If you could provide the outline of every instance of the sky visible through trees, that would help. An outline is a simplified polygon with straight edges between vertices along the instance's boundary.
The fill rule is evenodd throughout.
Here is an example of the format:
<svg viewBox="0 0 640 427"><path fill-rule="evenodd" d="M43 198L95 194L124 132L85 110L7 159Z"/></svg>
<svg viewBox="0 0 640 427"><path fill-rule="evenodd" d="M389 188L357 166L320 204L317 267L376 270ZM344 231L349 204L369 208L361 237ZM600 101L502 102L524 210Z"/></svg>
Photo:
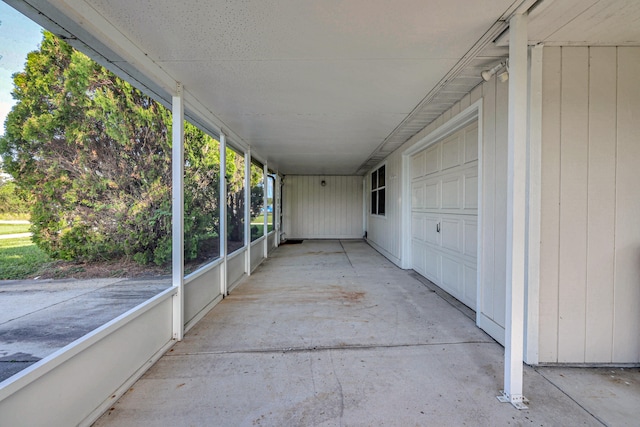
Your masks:
<svg viewBox="0 0 640 427"><path fill-rule="evenodd" d="M27 53L37 49L42 39L42 28L28 18L24 16L5 3L0 1L0 125L0 135L4 133L4 124L6 116L14 104L11 94L13 86L12 74L23 70L26 61Z"/></svg>

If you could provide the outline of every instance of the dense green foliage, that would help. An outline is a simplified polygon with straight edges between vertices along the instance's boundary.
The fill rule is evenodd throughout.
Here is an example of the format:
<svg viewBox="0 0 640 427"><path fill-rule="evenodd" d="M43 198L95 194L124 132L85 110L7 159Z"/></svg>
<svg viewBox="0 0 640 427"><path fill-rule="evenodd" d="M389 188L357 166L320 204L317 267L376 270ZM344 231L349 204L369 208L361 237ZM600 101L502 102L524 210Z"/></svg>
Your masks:
<svg viewBox="0 0 640 427"><path fill-rule="evenodd" d="M29 54L24 71L14 75L14 98L18 101L7 118L5 135L0 141L0 152L6 170L14 177L17 187L32 199L31 218L34 242L53 258L83 260L112 259L125 256L142 263L166 264L171 257L171 112L51 34L45 31L40 49ZM185 256L187 260L213 257L217 249L219 201L219 143L189 123L185 127ZM238 181L232 166L226 179L233 183ZM231 164L239 163L236 154L231 153ZM239 192L244 190L232 183L233 190ZM243 203L243 198L237 195L237 205Z"/></svg>
<svg viewBox="0 0 640 427"><path fill-rule="evenodd" d="M263 212L264 198L263 169L258 165L252 162L250 170L252 177L251 181L252 183L250 196L251 240L252 242L263 235L264 226L256 224L256 219ZM255 181L256 185L252 185Z"/></svg>
<svg viewBox="0 0 640 427"><path fill-rule="evenodd" d="M29 204L26 199L27 195L20 191L15 182L8 180L4 180L0 178L0 215L10 214L14 214L18 215L23 214L28 214L29 210Z"/></svg>
<svg viewBox="0 0 640 427"><path fill-rule="evenodd" d="M219 198L220 150L219 143L193 126L187 123L185 127L185 159L184 226L185 232L184 249L186 261L215 259L219 254ZM166 252L170 254L170 250Z"/></svg>
<svg viewBox="0 0 640 427"><path fill-rule="evenodd" d="M244 222L245 200L244 189L245 191L245 163L244 156L227 147L226 154L226 171L227 193L227 249L228 253L232 252L244 242Z"/></svg>

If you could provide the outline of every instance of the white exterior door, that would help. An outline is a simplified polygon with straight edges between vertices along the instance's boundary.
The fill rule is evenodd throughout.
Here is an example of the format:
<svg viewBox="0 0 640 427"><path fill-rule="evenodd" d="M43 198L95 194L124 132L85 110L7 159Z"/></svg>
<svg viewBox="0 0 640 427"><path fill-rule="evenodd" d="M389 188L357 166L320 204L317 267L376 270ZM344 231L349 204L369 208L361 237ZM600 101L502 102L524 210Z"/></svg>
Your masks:
<svg viewBox="0 0 640 427"><path fill-rule="evenodd" d="M474 310L476 309L477 277L478 172L478 134L477 123L473 123L412 156L411 162L412 218L412 265L414 269Z"/></svg>

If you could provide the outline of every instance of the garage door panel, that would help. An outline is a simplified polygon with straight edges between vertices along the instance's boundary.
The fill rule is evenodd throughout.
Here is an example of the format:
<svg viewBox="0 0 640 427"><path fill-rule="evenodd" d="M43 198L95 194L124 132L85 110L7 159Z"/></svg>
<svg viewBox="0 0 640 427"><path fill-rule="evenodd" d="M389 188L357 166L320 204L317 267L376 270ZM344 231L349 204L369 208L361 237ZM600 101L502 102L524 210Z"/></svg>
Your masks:
<svg viewBox="0 0 640 427"><path fill-rule="evenodd" d="M440 191L440 180L432 180L425 183L424 194L425 192L425 199L424 208L429 209L440 209L440 199L439 195Z"/></svg>
<svg viewBox="0 0 640 427"><path fill-rule="evenodd" d="M442 247L458 253L462 253L461 242L461 220L454 218L447 218L442 220L441 225L441 231Z"/></svg>
<svg viewBox="0 0 640 427"><path fill-rule="evenodd" d="M425 260L426 262L425 249L424 244L413 239L412 244L412 261L413 269L417 271L422 275L426 275Z"/></svg>
<svg viewBox="0 0 640 427"><path fill-rule="evenodd" d="M461 268L462 266L457 259L443 255L441 256L442 274L441 283L446 290L455 296L457 295L459 299L462 294L462 281Z"/></svg>
<svg viewBox="0 0 640 427"><path fill-rule="evenodd" d="M478 209L478 181L477 168L474 172L469 172L464 175L464 207L465 211Z"/></svg>
<svg viewBox="0 0 640 427"><path fill-rule="evenodd" d="M475 258L477 257L477 220L465 219L463 227L463 238L464 242L463 249L464 247L463 253L464 255Z"/></svg>
<svg viewBox="0 0 640 427"><path fill-rule="evenodd" d="M423 152L425 156L425 165L424 174L427 175L435 173L440 170L440 145L438 144L427 149Z"/></svg>
<svg viewBox="0 0 640 427"><path fill-rule="evenodd" d="M414 179L423 176L425 173L425 153L423 152L413 157L411 163L412 167L411 172L412 170L412 179Z"/></svg>
<svg viewBox="0 0 640 427"><path fill-rule="evenodd" d="M449 169L458 166L462 163L462 152L461 135L455 133L455 135L446 139L441 143L442 148L442 170Z"/></svg>
<svg viewBox="0 0 640 427"><path fill-rule="evenodd" d="M459 209L461 206L461 185L462 177L458 175L454 175L443 178L442 183L441 207L445 209Z"/></svg>
<svg viewBox="0 0 640 427"><path fill-rule="evenodd" d="M438 252L428 247L425 247L424 255L425 257L425 276L436 283L439 283L441 280L441 274L440 267L442 255Z"/></svg>
<svg viewBox="0 0 640 427"><path fill-rule="evenodd" d="M425 219L423 214L416 213L412 215L412 222L413 238L422 241L426 241Z"/></svg>
<svg viewBox="0 0 640 427"><path fill-rule="evenodd" d="M441 235L438 231L438 225L440 221L440 216L425 216L425 237L426 235L425 241L430 244L439 246L441 241Z"/></svg>
<svg viewBox="0 0 640 427"><path fill-rule="evenodd" d="M469 163L478 160L478 133L477 126L473 126L472 128L468 128L464 133L464 138L465 142L464 147L464 162Z"/></svg>
<svg viewBox="0 0 640 427"><path fill-rule="evenodd" d="M417 182L412 184L412 205L413 209L423 209L426 207L425 202L425 182Z"/></svg>

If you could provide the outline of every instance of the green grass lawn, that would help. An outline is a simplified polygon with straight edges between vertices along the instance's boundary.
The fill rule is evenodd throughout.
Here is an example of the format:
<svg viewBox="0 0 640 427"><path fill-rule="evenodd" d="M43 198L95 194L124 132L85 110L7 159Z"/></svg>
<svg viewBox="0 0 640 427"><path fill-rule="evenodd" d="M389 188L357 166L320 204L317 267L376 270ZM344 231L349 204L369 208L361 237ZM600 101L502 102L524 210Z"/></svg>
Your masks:
<svg viewBox="0 0 640 427"><path fill-rule="evenodd" d="M263 224L264 222L264 215L260 215L256 217L251 219L251 224ZM268 220L271 224L273 221L273 215L274 214L270 213L268 215Z"/></svg>
<svg viewBox="0 0 640 427"><path fill-rule="evenodd" d="M13 280L24 279L34 275L47 263L51 261L49 257L31 241L29 236L24 238L0 239L0 280Z"/></svg>
<svg viewBox="0 0 640 427"><path fill-rule="evenodd" d="M251 219L251 234L252 236L251 240L254 240L259 237L263 235L264 231L264 215L260 215L256 217ZM269 221L268 226L268 232L272 231L274 227L273 226L273 213L269 213L267 219Z"/></svg>
<svg viewBox="0 0 640 427"><path fill-rule="evenodd" d="M0 220L29 220L30 218L30 214L26 214L6 213L0 213Z"/></svg>
<svg viewBox="0 0 640 427"><path fill-rule="evenodd" d="M11 234L25 233L29 232L30 224L4 224L0 223L0 235Z"/></svg>

